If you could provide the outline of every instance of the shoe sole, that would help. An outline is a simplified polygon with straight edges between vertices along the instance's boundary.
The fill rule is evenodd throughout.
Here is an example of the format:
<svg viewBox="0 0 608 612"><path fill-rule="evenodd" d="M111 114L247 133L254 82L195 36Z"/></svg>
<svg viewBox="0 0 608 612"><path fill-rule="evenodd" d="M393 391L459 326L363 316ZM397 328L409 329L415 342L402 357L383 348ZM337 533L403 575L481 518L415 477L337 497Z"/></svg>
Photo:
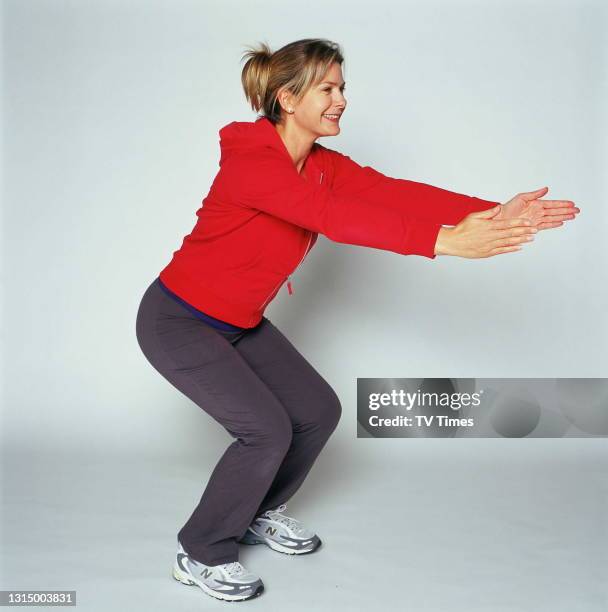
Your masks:
<svg viewBox="0 0 608 612"><path fill-rule="evenodd" d="M322 541L319 539L316 544L312 549L305 549L295 550L280 544L270 539L263 536L255 535L256 536L247 533L242 540L239 540L239 543L250 545L255 545L260 543L265 544L275 551L292 555L310 554L318 550L321 545Z"/></svg>
<svg viewBox="0 0 608 612"><path fill-rule="evenodd" d="M264 590L264 586L260 585L253 594L243 597L233 596L216 592L211 589L204 583L195 579L194 577L189 574L185 574L175 563L172 574L173 578L184 585L200 587L205 593L217 599L230 602L243 601L258 597Z"/></svg>

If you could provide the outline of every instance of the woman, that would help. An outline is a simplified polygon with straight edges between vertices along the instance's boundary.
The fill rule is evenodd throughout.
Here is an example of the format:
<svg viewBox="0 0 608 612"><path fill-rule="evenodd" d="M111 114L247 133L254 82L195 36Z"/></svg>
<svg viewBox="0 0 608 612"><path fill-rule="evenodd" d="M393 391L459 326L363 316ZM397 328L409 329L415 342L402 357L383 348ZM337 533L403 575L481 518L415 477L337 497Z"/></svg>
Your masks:
<svg viewBox="0 0 608 612"><path fill-rule="evenodd" d="M233 122L220 129L221 166L200 209L196 226L144 294L137 317L137 339L147 359L172 384L225 427L234 439L218 462L197 507L178 535L178 550L172 575L182 583L199 585L205 593L220 599L233 601L253 598L263 591L262 580L238 563L238 544L264 543L277 552L305 555L318 549L322 540L296 518L285 516L286 502L297 491L340 419L341 405L336 393L263 313L284 282L292 293L290 275L301 263L321 232L333 241L432 258L442 254L476 259L516 251L539 230L556 227L579 212L572 202L538 200L548 190L520 194L504 205L411 181L392 178L315 142L320 137L337 135L346 104L340 47L325 39L303 39L287 45L274 53L264 44L247 52L241 82L253 109L264 113L253 122Z"/></svg>

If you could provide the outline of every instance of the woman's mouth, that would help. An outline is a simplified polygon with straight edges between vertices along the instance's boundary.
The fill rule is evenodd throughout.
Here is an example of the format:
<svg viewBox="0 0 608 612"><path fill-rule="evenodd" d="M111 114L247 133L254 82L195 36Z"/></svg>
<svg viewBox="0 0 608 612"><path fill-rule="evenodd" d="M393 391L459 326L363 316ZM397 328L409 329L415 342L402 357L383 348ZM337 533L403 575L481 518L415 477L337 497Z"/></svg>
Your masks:
<svg viewBox="0 0 608 612"><path fill-rule="evenodd" d="M322 115L322 117L328 120L336 123L339 121L340 115L336 114L326 114Z"/></svg>

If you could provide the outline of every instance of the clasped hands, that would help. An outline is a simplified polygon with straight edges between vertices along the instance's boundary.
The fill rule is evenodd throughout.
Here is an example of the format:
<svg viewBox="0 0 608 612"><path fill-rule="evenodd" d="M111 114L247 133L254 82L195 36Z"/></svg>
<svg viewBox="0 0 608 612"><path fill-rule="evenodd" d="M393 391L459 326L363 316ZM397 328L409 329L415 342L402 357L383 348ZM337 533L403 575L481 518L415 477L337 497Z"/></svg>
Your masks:
<svg viewBox="0 0 608 612"><path fill-rule="evenodd" d="M435 255L451 255L468 258L482 258L521 250L524 243L534 240L534 234L542 230L560 227L566 221L574 219L580 211L572 201L560 200L545 200L539 199L548 192L548 186L532 192L520 193L504 204L479 212L470 213L455 227L442 227L439 231L435 247Z"/></svg>

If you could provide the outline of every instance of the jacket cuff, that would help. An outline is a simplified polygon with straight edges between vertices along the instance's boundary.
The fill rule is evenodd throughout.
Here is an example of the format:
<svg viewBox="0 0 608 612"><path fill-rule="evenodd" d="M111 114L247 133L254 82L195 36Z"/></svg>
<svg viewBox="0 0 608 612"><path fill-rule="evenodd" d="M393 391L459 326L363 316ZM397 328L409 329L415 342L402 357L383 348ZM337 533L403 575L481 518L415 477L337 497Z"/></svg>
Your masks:
<svg viewBox="0 0 608 612"><path fill-rule="evenodd" d="M438 234L442 226L441 224L427 223L412 223L410 232L403 247L402 253L408 255L412 254L434 259L436 258L435 250Z"/></svg>

